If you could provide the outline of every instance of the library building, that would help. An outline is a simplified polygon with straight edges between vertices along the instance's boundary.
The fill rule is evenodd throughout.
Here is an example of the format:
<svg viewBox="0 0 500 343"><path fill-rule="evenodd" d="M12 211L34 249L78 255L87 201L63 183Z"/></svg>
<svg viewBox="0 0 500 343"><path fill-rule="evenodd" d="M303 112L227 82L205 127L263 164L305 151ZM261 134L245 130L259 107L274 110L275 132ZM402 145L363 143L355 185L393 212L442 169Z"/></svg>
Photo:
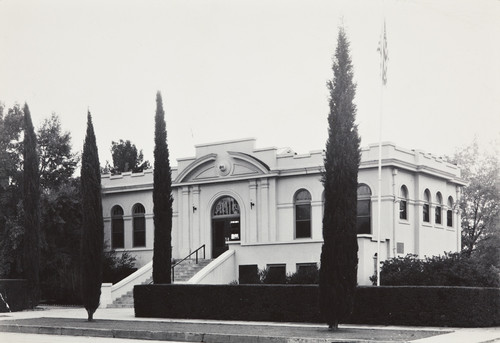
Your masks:
<svg viewBox="0 0 500 343"><path fill-rule="evenodd" d="M195 145L195 157L178 159L172 170L173 219L172 238L172 254L175 261L184 259L205 261L185 283L226 284L239 280L250 271L271 268L276 272L286 274L295 272L301 268L319 267L322 242L322 220L324 208L324 190L321 180L324 154L322 150L297 155L291 148L257 148L255 139L236 140ZM429 153L402 148L390 143L382 143L382 189L378 189L378 167L379 145L375 144L361 149L361 160L358 177L357 229L358 245L358 285L371 285L370 277L375 273L378 241L380 240L380 260L414 253L421 257L461 251L460 219L457 202L465 182L461 179L458 167ZM102 180L105 244L117 252L127 252L136 258L137 272L126 279L128 283L139 283L151 276L154 235L153 210L153 170L138 173L104 174ZM380 206L380 238L376 228Z"/></svg>

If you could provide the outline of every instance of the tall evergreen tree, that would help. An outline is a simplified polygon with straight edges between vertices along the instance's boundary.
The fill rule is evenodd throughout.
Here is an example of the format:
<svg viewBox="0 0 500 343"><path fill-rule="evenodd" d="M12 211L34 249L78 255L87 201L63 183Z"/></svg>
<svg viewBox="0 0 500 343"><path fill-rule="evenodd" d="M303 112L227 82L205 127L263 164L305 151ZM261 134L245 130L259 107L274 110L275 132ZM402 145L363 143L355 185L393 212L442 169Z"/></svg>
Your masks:
<svg viewBox="0 0 500 343"><path fill-rule="evenodd" d="M82 301L85 308L88 314L88 321L92 321L94 313L98 307L101 292L102 274L103 246L104 235L103 232L103 222L101 194L101 182L99 161L95 135L90 112L88 112L88 116L87 129L82 156L81 179L82 209L82 229L81 252L81 279Z"/></svg>
<svg viewBox="0 0 500 343"><path fill-rule="evenodd" d="M153 280L155 284L171 283L171 259L172 255L171 246L172 216L172 210L171 171L169 161L169 156L165 118L165 114L163 108L161 93L158 91L156 97L155 134L154 163L154 178L153 201L154 225L154 243L153 266Z"/></svg>
<svg viewBox="0 0 500 343"><path fill-rule="evenodd" d="M353 102L355 95L356 86L353 81L353 70L349 50L349 45L344 28L339 28L338 40L333 65L333 79L327 83L330 94L329 100L330 112L328 117L329 135L326 145L326 154L324 160L325 168L323 180L325 199L325 208L323 220L323 237L324 241L321 254L320 281L320 305L325 320L331 329L338 329L338 323L346 318L352 311L354 293L356 288L357 280L358 247L356 229L357 201L357 178L360 159L360 140L355 123L356 106Z"/></svg>
<svg viewBox="0 0 500 343"><path fill-rule="evenodd" d="M6 115L0 107L0 278L23 278L23 262L24 256L22 240L24 233L24 220L22 208L22 172L23 139L24 117L23 112L19 105L15 105L13 108L9 108Z"/></svg>
<svg viewBox="0 0 500 343"><path fill-rule="evenodd" d="M26 103L23 110L24 112L24 140L23 157L24 161L23 182L23 198L24 220L24 261L23 266L25 278L28 280L31 297L31 306L34 307L38 304L40 298L39 275L40 248L39 244L40 238L40 186L39 163L36 145L36 137L29 109Z"/></svg>

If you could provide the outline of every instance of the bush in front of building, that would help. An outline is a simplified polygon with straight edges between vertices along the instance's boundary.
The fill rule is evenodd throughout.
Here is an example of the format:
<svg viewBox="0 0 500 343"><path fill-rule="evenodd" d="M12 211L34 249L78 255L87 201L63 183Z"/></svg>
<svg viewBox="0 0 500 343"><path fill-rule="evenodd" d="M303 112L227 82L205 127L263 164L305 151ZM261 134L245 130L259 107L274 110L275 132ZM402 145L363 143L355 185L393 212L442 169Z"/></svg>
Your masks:
<svg viewBox="0 0 500 343"><path fill-rule="evenodd" d="M282 270L275 268L258 269L255 265L255 270L251 269L240 270L240 280L239 284L291 284L289 285L298 284L319 284L319 268L316 265L305 268L300 268L294 273L289 273L287 274ZM234 283L238 285L238 282Z"/></svg>
<svg viewBox="0 0 500 343"><path fill-rule="evenodd" d="M287 284L319 284L319 270L316 265L305 268L300 268L294 273L287 275Z"/></svg>
<svg viewBox="0 0 500 343"><path fill-rule="evenodd" d="M319 308L319 287L315 285L165 285L142 285L134 287L134 296L135 316L140 317L229 320L325 323ZM413 286L391 287L383 286L379 287L365 286L356 288L355 297L355 304L352 314L345 322L355 324L472 327L500 326L500 288L460 287L427 287Z"/></svg>
<svg viewBox="0 0 500 343"><path fill-rule="evenodd" d="M445 253L444 256L436 256L419 259L417 255L409 254L404 257L393 258L382 262L380 274L381 280L381 285L390 286L457 286L480 287L500 287L500 274L489 265L484 263L479 259L473 258L460 253ZM370 278L374 285L376 284L376 277L375 275Z"/></svg>
<svg viewBox="0 0 500 343"><path fill-rule="evenodd" d="M131 274L138 269L134 267L136 258L127 251L124 251L119 257L114 250L109 250L104 252L103 263L103 283L111 283L115 284Z"/></svg>

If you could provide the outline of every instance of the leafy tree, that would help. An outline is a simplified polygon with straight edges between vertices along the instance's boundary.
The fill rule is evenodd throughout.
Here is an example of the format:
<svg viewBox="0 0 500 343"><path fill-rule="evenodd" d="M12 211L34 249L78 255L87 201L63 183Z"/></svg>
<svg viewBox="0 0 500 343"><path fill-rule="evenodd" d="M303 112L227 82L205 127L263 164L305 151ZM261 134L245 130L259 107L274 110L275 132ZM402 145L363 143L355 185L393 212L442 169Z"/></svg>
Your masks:
<svg viewBox="0 0 500 343"><path fill-rule="evenodd" d="M31 297L31 306L34 307L38 304L40 297L39 269L40 265L40 186L39 163L36 146L36 137L29 109L26 103L23 108L24 114L24 145L23 156L24 160L23 179L23 198L24 220L24 260L23 267L25 277L28 281Z"/></svg>
<svg viewBox="0 0 500 343"><path fill-rule="evenodd" d="M88 114L87 131L82 156L81 179L82 207L82 229L81 252L81 274L82 302L88 314L88 321L93 321L93 315L99 305L99 301L101 292L102 276L103 244L104 237L103 230L103 221L101 193L101 182L99 161L95 135L90 112Z"/></svg>
<svg viewBox="0 0 500 343"><path fill-rule="evenodd" d="M463 188L463 193L459 203L462 216L461 226L462 228L462 250L467 256L471 256L478 246L481 241L485 239L494 240L493 236L498 236L500 228L499 224L500 206L500 164L498 156L498 152L490 153L481 153L476 140L472 144L456 152L451 161L456 164L461 168L463 178L468 182L467 186Z"/></svg>
<svg viewBox="0 0 500 343"><path fill-rule="evenodd" d="M154 242L153 265L153 280L155 284L171 284L171 259L172 255L171 244L172 218L172 209L171 170L170 168L166 126L161 94L158 90L156 97L155 134L154 163L153 213L154 215Z"/></svg>
<svg viewBox="0 0 500 343"><path fill-rule="evenodd" d="M61 124L58 116L53 113L50 118L46 119L38 131L38 151L40 158L40 164L41 184L42 188L46 190L60 187L64 183L71 178L78 163L77 155L71 152L71 136L69 132L62 132Z"/></svg>
<svg viewBox="0 0 500 343"><path fill-rule="evenodd" d="M112 173L119 173L131 171L134 172L139 172L150 167L149 161L143 161L143 155L142 150L138 151L135 145L128 140L124 141L120 139L119 143L114 141L113 140L111 149L113 164Z"/></svg>
<svg viewBox="0 0 500 343"><path fill-rule="evenodd" d="M43 193L41 199L41 226L44 237L44 243L42 247L41 285L42 297L46 301L64 304L81 304L80 289L80 247L82 210L79 178L70 178L56 189Z"/></svg>
<svg viewBox="0 0 500 343"><path fill-rule="evenodd" d="M322 181L324 186L325 206L323 221L323 237L324 241L321 254L320 280L320 304L322 313L327 323L331 329L337 329L340 321L344 320L352 311L354 294L357 282L357 254L358 248L356 230L357 190L357 178L360 159L360 140L355 123L356 107L353 102L355 95L355 85L353 81L353 69L349 52L349 44L344 29L340 27L333 66L333 80L327 83L330 94L329 102L330 112L328 117L329 129L329 135L326 145L326 151L324 160L325 170Z"/></svg>

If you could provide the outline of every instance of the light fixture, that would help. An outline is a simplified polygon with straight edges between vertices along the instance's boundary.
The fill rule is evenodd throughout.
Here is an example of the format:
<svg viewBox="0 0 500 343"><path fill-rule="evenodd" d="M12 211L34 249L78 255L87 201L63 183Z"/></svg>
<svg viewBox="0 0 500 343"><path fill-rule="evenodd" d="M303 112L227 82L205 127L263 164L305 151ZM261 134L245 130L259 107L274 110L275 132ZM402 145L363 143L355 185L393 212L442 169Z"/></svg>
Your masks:
<svg viewBox="0 0 500 343"><path fill-rule="evenodd" d="M193 211L193 214L197 209L197 207L193 205L192 207Z"/></svg>
<svg viewBox="0 0 500 343"><path fill-rule="evenodd" d="M253 208L255 205L256 204L252 201L251 200L250 205L252 210Z"/></svg>

